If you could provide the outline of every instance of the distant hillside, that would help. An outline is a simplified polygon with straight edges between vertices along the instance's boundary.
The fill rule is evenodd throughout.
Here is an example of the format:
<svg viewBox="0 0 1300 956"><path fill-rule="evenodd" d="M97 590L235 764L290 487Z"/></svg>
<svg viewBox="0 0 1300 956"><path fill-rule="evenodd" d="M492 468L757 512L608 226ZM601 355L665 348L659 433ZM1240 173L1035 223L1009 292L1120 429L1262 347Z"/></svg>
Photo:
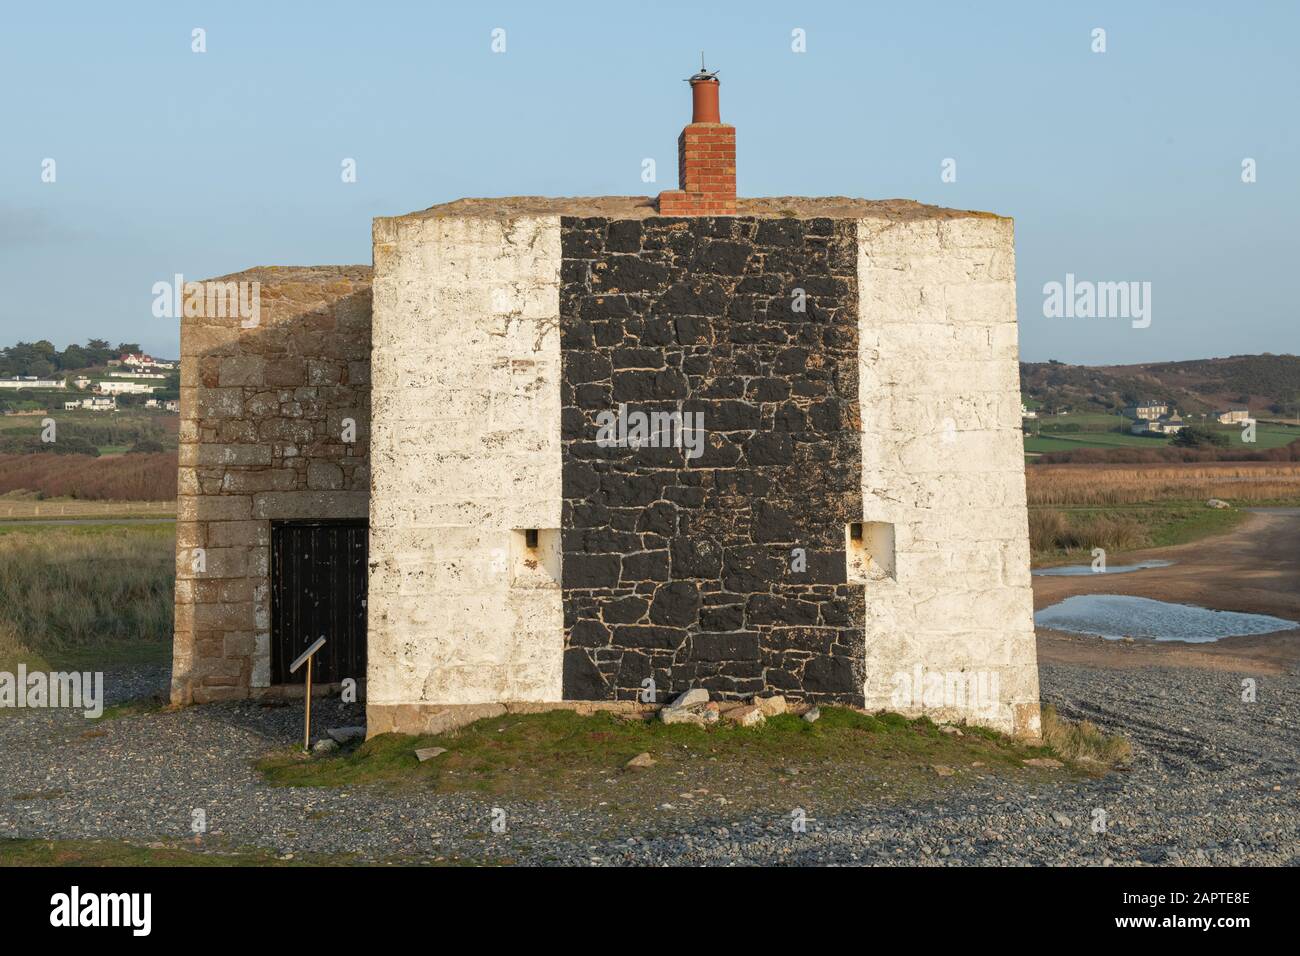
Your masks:
<svg viewBox="0 0 1300 956"><path fill-rule="evenodd" d="M107 340L90 339L85 346L73 343L60 352L48 339L35 342L19 342L14 345L0 348L0 377L29 376L48 378L63 373L103 367L107 361L128 353L140 353L141 349L138 343L120 343L114 348Z"/></svg>
<svg viewBox="0 0 1300 956"><path fill-rule="evenodd" d="M1234 405L1246 405L1259 416L1300 418L1300 356L1264 354L1175 362L1166 362L1119 366L1076 366L1053 361L1046 363L1020 363L1022 395L1033 404L1041 405L1046 412L1113 412L1136 401L1146 399L1166 400L1183 413L1201 413Z"/></svg>

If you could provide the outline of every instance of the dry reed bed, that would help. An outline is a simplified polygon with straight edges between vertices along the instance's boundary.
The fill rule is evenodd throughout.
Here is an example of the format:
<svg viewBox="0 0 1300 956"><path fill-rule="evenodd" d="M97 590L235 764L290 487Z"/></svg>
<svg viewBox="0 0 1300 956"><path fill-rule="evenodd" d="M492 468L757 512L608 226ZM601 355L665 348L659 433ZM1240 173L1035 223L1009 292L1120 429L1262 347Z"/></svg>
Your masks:
<svg viewBox="0 0 1300 956"><path fill-rule="evenodd" d="M177 492L177 453L173 451L100 457L72 454L0 454L0 494L16 491L36 492L50 498L76 498L86 500L140 501L174 500Z"/></svg>
<svg viewBox="0 0 1300 956"><path fill-rule="evenodd" d="M1202 500L1214 497L1236 502L1291 500L1300 502L1300 463L1246 462L1143 465L1032 465L1026 468L1028 503L1032 506L1070 506L1131 504L1170 501Z"/></svg>
<svg viewBox="0 0 1300 956"><path fill-rule="evenodd" d="M170 527L144 527L52 528L48 527L8 531L0 537L0 658L29 651L40 655L99 647L108 642L156 643L169 639L173 630L174 536Z"/></svg>

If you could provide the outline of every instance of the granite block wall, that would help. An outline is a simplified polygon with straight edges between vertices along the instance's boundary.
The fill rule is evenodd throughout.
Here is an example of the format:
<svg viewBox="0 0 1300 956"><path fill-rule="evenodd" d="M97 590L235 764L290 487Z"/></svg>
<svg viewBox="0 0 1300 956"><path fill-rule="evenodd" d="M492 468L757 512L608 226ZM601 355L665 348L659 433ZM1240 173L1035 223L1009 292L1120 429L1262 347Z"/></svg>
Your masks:
<svg viewBox="0 0 1300 956"><path fill-rule="evenodd" d="M270 687L271 617L269 577L271 525L274 520L366 518L369 495L370 268L353 266L256 269L210 281L218 283L258 282L260 305L255 325L235 317L193 315L182 318L175 627L171 700L185 703L244 697Z"/></svg>

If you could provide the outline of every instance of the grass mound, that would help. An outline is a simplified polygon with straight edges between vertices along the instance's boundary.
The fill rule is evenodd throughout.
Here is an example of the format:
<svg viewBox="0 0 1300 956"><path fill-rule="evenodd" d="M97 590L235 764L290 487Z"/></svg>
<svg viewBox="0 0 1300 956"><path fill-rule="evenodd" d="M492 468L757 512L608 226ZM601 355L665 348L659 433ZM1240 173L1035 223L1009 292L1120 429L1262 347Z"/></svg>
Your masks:
<svg viewBox="0 0 1300 956"><path fill-rule="evenodd" d="M1025 759L1054 755L1053 750L981 728L962 728L962 734L946 733L927 718L911 719L892 713L865 714L845 707L823 707L821 719L811 724L791 714L771 718L761 727L744 728L724 723L709 728L627 719L605 713L585 717L566 710L483 719L455 732L433 736L382 735L341 753L317 757L286 750L265 757L257 767L272 785L339 787L370 784L532 799L596 803L635 813L664 805L742 809L762 806L831 808L876 800L918 796L988 774L1031 774ZM421 764L415 749L442 746L446 752ZM627 768L629 759L648 752L655 765L640 769Z"/></svg>

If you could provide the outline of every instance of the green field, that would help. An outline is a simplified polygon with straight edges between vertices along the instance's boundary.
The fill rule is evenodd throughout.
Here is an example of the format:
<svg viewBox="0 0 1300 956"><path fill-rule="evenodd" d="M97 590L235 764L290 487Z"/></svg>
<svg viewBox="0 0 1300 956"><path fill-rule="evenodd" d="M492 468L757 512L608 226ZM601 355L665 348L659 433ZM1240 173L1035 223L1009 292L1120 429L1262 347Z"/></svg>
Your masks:
<svg viewBox="0 0 1300 956"><path fill-rule="evenodd" d="M154 441L169 450L177 447L177 415L162 409L145 408L141 405L122 405L116 411L100 412L85 410L68 411L63 409L63 398L72 398L71 394L50 402L47 415L56 421L59 441L83 441L96 447L100 454L120 454L129 451L138 441ZM45 413L37 415L0 415L0 452L22 453L47 450L43 448L32 448L40 441Z"/></svg>
<svg viewBox="0 0 1300 956"><path fill-rule="evenodd" d="M1087 448L1156 448L1170 445L1173 438L1135 435L1130 432L1131 420L1123 419L1122 431L1117 431L1120 421L1119 416L1091 413L1060 416L1050 416L1027 422L1035 433L1025 435L1024 452L1031 454ZM1241 426L1217 426L1217 430L1228 437L1231 446L1262 450L1284 446L1300 438L1300 427L1271 424L1257 424L1254 444L1243 442ZM1079 431L1057 431L1068 426L1077 426Z"/></svg>
<svg viewBox="0 0 1300 956"><path fill-rule="evenodd" d="M1096 413L1071 413L1063 415L1045 415L1031 422L1036 421L1037 425L1046 429L1054 426L1075 425L1087 429L1103 430L1113 428L1122 423L1126 425L1131 424L1131 420L1114 414Z"/></svg>
<svg viewBox="0 0 1300 956"><path fill-rule="evenodd" d="M0 670L12 671L19 662L38 668L73 668L166 660L170 653L173 618L174 557L175 530L171 524L127 523L70 526L44 525L0 526Z"/></svg>
<svg viewBox="0 0 1300 956"><path fill-rule="evenodd" d="M1162 438L1153 438L1115 433L1099 432L1036 436L1025 436L1025 452L1069 451L1082 448L1147 447L1158 447L1168 445L1170 440Z"/></svg>

